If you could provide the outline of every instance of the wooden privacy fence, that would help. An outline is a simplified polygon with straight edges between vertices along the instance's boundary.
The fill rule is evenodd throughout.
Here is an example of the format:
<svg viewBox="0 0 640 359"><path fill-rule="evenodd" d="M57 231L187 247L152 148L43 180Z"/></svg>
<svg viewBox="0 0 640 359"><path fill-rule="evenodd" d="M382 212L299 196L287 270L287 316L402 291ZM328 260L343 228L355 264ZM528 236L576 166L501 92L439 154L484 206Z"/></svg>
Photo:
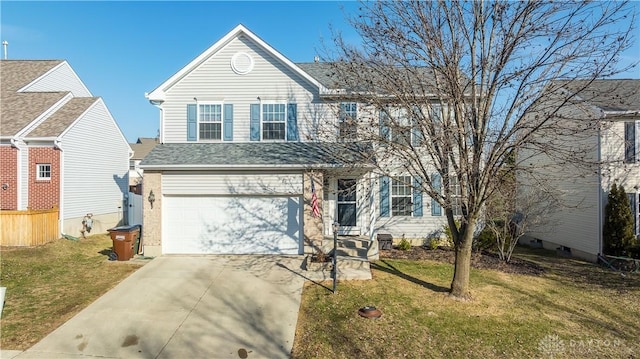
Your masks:
<svg viewBox="0 0 640 359"><path fill-rule="evenodd" d="M58 207L48 210L0 211L0 245L5 246L33 246L45 244L59 238L59 220L58 222L59 211Z"/></svg>

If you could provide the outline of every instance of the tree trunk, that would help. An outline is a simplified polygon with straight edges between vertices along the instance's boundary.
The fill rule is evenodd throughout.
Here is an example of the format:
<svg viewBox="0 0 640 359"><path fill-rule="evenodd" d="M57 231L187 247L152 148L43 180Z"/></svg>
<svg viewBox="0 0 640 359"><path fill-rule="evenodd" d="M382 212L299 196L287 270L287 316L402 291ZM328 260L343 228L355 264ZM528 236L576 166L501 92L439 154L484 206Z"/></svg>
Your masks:
<svg viewBox="0 0 640 359"><path fill-rule="evenodd" d="M455 262L453 279L451 285L450 296L456 299L466 300L471 299L469 286L470 272L470 267L472 251L473 234L475 230L476 225L475 221L471 221L466 227L464 232L459 234L461 238L455 248L455 254L456 258Z"/></svg>

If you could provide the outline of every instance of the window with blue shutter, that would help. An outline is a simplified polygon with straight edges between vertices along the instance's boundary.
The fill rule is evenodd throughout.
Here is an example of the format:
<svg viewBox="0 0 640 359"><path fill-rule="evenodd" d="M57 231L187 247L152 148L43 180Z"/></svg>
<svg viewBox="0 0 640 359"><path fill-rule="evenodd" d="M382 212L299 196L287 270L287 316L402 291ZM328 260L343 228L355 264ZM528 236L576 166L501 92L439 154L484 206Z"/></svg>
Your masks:
<svg viewBox="0 0 640 359"><path fill-rule="evenodd" d="M415 177L413 187L413 217L423 217L422 191L422 182L420 177Z"/></svg>
<svg viewBox="0 0 640 359"><path fill-rule="evenodd" d="M390 205L389 197L390 199L389 190L389 184L390 178L386 176L382 176L380 179L380 189L379 193L380 197L380 217L389 217L390 209Z"/></svg>
<svg viewBox="0 0 640 359"><path fill-rule="evenodd" d="M223 141L233 141L233 104L225 104L224 107L223 133Z"/></svg>
<svg viewBox="0 0 640 359"><path fill-rule="evenodd" d="M250 141L260 141L260 104L250 104Z"/></svg>
<svg viewBox="0 0 640 359"><path fill-rule="evenodd" d="M298 141L299 139L298 133L297 118L297 105L294 103L287 105L287 141Z"/></svg>
<svg viewBox="0 0 640 359"><path fill-rule="evenodd" d="M197 104L187 104L187 141L197 141Z"/></svg>
<svg viewBox="0 0 640 359"><path fill-rule="evenodd" d="M434 173L431 178L432 184L434 191L439 192L441 191L441 178L440 174L436 173ZM436 200L437 199L432 198L431 205L431 211L432 216L441 216L442 214L442 209L440 205Z"/></svg>

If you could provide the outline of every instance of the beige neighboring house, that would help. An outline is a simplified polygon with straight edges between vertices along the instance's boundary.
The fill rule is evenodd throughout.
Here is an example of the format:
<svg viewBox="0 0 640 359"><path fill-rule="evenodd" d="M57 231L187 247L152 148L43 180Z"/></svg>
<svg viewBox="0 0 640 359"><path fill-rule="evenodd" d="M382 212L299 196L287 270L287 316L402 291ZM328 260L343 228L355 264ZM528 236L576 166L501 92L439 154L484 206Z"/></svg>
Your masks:
<svg viewBox="0 0 640 359"><path fill-rule="evenodd" d="M536 158L532 160L535 175L548 179L554 190L566 199L569 206L559 208L545 224L529 228L525 241L533 240L549 249L559 249L562 253L597 262L597 256L602 253L603 244L602 231L605 207L607 203L610 189L614 182L619 186L623 186L628 196L635 224L635 235L640 234L640 90L640 79L609 79L607 80L596 80L589 84L583 81L562 82L556 81L569 93L587 85L586 89L573 101L565 105L559 113L561 117L587 121L594 125L582 133L576 134L574 139L568 138L563 142L574 149L578 146L583 146L582 158L592 161L597 164L586 171L571 168L567 163L561 164L550 162L549 158ZM530 179L521 176L517 179L521 185Z"/></svg>
<svg viewBox="0 0 640 359"><path fill-rule="evenodd" d="M129 143L130 146L133 151L133 155L129 162L129 191L139 195L142 195L143 171L140 167L140 163L144 158L158 143L158 138L147 138L141 137L134 143Z"/></svg>

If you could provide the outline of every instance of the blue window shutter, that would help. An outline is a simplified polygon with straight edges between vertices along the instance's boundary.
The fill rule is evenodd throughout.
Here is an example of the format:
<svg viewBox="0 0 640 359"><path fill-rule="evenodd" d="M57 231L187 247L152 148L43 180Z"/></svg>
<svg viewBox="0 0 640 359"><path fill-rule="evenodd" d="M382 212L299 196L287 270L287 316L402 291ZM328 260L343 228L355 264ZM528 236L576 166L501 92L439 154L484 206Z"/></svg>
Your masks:
<svg viewBox="0 0 640 359"><path fill-rule="evenodd" d="M187 141L197 141L197 104L187 104Z"/></svg>
<svg viewBox="0 0 640 359"><path fill-rule="evenodd" d="M260 104L250 104L250 141L260 141Z"/></svg>
<svg viewBox="0 0 640 359"><path fill-rule="evenodd" d="M287 141L298 141L299 139L298 133L297 118L297 105L294 103L287 105Z"/></svg>
<svg viewBox="0 0 640 359"><path fill-rule="evenodd" d="M414 177L413 192L413 217L423 217L422 191L422 182L420 177Z"/></svg>
<svg viewBox="0 0 640 359"><path fill-rule="evenodd" d="M433 174L431 179L433 188L436 192L440 192L441 190L441 178L440 174L436 173L434 174ZM441 216L442 214L442 210L440 205L436 200L432 198L431 207L432 216Z"/></svg>
<svg viewBox="0 0 640 359"><path fill-rule="evenodd" d="M625 131L624 135L625 141L625 152L624 163L632 163L636 162L636 143L635 122L630 121L625 123Z"/></svg>
<svg viewBox="0 0 640 359"><path fill-rule="evenodd" d="M636 200L636 194L635 192L633 193L627 193L628 198L631 209L631 212L633 216L634 230L634 234L638 234L640 230L638 220L638 210L637 208L638 204Z"/></svg>
<svg viewBox="0 0 640 359"><path fill-rule="evenodd" d="M389 187L389 183L390 179L386 176L382 176L380 179L380 217L389 217L390 204Z"/></svg>
<svg viewBox="0 0 640 359"><path fill-rule="evenodd" d="M420 109L415 106L413 108L412 121L411 140L412 146L419 146L423 144L423 134L421 130L420 123L420 119L418 115L420 114Z"/></svg>
<svg viewBox="0 0 640 359"><path fill-rule="evenodd" d="M382 139L381 145L386 145L384 141L388 141L390 138L390 130L388 126L388 116L384 109L380 110L380 131L381 141Z"/></svg>
<svg viewBox="0 0 640 359"><path fill-rule="evenodd" d="M223 131L223 141L233 141L233 104L225 104L224 107Z"/></svg>

